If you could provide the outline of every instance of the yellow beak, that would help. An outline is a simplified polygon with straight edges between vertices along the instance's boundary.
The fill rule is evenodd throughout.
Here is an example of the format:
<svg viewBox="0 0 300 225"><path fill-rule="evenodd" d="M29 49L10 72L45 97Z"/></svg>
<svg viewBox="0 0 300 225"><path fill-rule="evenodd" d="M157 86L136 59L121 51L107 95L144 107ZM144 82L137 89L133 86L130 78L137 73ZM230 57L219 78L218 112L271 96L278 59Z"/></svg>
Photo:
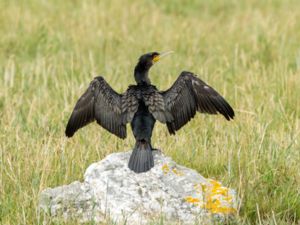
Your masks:
<svg viewBox="0 0 300 225"><path fill-rule="evenodd" d="M170 54L174 53L174 51L166 51L168 52L164 52L159 55L158 55L153 58L153 62L156 63L157 62L162 58Z"/></svg>

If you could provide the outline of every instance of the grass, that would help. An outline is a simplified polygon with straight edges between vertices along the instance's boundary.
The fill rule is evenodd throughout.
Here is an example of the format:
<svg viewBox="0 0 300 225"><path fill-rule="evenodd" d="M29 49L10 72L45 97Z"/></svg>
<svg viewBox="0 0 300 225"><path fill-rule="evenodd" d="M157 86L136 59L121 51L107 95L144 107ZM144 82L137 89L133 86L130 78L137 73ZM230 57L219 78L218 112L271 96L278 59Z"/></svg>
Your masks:
<svg viewBox="0 0 300 225"><path fill-rule="evenodd" d="M75 1L0 0L0 147L1 151L0 224L42 224L43 218L39 216L37 209L38 195L43 188L67 184L75 180L81 180L84 172L88 165L103 158L110 153L129 149L135 144L130 131L126 141L119 140L95 124L82 129L71 139L64 138L64 128L75 103L95 75L102 74L118 93L126 90L127 86L134 82L132 72L138 57L144 52L173 50L177 53L165 59L151 70L151 80L161 89L165 89L171 85L182 70L193 71L223 94L236 111L236 119L229 123L220 116L199 115L175 136L170 137L165 126L157 123L153 139L154 146L161 149L179 163L195 169L205 176L217 179L238 191L241 201L237 224L300 224L300 218L300 61L300 2L296 0L205 1L201 0L135 1L131 0Z"/></svg>

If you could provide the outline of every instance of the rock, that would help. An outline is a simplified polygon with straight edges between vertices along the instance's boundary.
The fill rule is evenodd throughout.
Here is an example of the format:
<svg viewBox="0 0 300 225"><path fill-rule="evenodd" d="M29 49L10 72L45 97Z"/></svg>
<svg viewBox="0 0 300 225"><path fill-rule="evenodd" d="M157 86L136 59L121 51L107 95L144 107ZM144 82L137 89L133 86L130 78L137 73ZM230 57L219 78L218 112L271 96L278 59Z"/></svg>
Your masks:
<svg viewBox="0 0 300 225"><path fill-rule="evenodd" d="M76 181L68 185L43 190L41 194L39 203L40 209L50 216L58 218L62 217L66 220L78 220L82 222L93 221L97 222L110 220L117 224L140 224L157 223L162 220L166 223L179 224L210 224L216 221L221 222L235 214L237 210L237 196L235 191L229 188L223 187L221 183L215 180L205 178L193 170L179 165L158 151L154 151L155 166L149 171L145 173L137 174L128 169L127 165L131 152L119 153L115 153L108 156L102 160L89 166L85 173L83 183Z"/></svg>

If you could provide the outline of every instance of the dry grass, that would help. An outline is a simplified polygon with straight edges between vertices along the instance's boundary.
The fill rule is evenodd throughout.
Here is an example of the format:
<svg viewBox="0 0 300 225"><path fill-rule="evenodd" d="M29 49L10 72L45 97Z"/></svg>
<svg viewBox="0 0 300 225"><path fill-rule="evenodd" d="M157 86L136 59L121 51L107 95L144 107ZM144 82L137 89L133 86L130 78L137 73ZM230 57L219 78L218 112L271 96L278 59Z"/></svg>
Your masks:
<svg viewBox="0 0 300 225"><path fill-rule="evenodd" d="M110 153L130 149L134 142L131 133L125 141L119 140L94 124L82 129L69 141L64 136L64 128L75 102L85 89L94 75L102 74L117 91L122 92L133 80L132 71L139 55L149 51L175 50L176 54L167 58L151 70L151 78L158 88L165 89L172 84L182 70L189 70L195 72L224 95L236 110L236 119L232 122L227 122L220 116L199 115L175 136L170 137L165 127L157 123L153 140L154 146L160 148L180 164L193 168L208 177L213 177L238 190L242 203L236 224L300 224L300 146L299 142L300 126L300 2L296 0L285 1L275 0L262 1L258 0L242 1L231 0L201 1L192 0L186 1L173 0L159 1L108 0L68 1L36 1L0 0L0 145L1 151L0 224L41 224L43 219L38 215L37 202L39 192L45 188L69 183L82 178L82 174L90 163L101 159Z"/></svg>

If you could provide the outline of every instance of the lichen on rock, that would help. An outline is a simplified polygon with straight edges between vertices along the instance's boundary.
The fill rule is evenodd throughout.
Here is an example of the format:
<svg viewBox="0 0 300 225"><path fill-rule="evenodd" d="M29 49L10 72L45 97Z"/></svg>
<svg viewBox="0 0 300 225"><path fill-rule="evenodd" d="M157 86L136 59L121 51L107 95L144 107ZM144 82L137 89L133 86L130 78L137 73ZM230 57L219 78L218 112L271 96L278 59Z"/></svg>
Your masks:
<svg viewBox="0 0 300 225"><path fill-rule="evenodd" d="M45 189L40 196L40 208L49 216L57 218L63 217L66 220L75 218L82 222L91 221L105 221L109 218L117 224L127 222L127 224L146 224L157 221L162 221L183 224L209 224L216 220L221 222L229 216L235 215L237 211L237 196L235 191L229 188L225 187L219 182L215 180L205 178L195 171L177 164L168 157L164 156L161 152L154 151L155 166L149 171L145 173L137 174L128 169L127 165L131 152L119 153L115 153L108 156L102 160L89 166L84 175L84 182L75 181L69 185L62 186L51 189Z"/></svg>

